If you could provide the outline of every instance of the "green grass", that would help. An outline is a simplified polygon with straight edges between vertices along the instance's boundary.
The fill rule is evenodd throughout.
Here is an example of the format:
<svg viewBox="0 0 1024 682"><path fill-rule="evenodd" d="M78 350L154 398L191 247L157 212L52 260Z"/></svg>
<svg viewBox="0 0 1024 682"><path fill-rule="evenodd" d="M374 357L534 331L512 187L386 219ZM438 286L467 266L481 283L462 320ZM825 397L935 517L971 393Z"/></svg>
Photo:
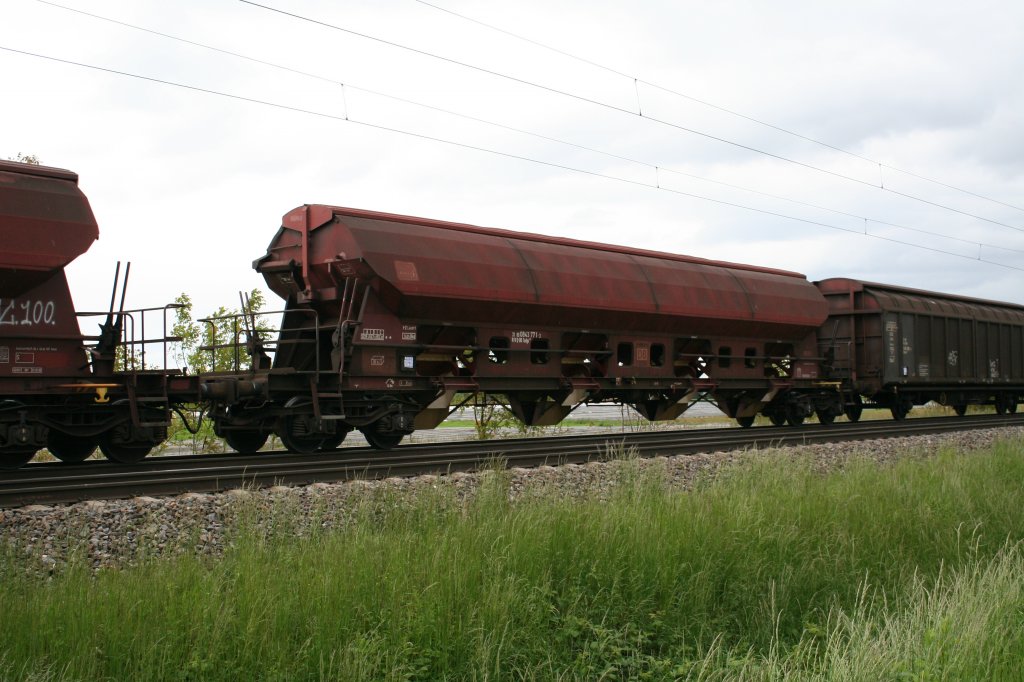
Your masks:
<svg viewBox="0 0 1024 682"><path fill-rule="evenodd" d="M7 679L109 679L580 680L687 679L928 680L1021 679L1024 656L1024 484L1024 443L1006 441L987 453L906 459L887 467L856 460L837 473L821 475L810 461L754 454L687 493L670 490L657 463L622 462L614 489L601 500L568 498L552 490L536 490L510 503L505 473L491 472L477 496L463 501L444 485L406 498L384 489L367 494L353 522L333 530L309 530L297 507L284 503L270 511L253 509L222 559L186 557L144 561L137 567L93 573L80 560L51 578L27 575L13 550L0 559L0 677Z"/></svg>

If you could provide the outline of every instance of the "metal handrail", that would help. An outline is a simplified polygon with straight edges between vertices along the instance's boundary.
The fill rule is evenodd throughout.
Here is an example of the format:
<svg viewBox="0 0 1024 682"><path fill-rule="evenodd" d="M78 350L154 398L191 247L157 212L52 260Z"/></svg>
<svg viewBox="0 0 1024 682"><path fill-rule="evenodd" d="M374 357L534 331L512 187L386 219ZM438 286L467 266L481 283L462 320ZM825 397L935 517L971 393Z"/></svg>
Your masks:
<svg viewBox="0 0 1024 682"><path fill-rule="evenodd" d="M76 312L76 317L109 317L113 315L120 316L122 320L128 320L128 325L122 324L121 335L118 344L126 349L122 359L124 371L135 371L146 369L147 346L157 343L162 344L162 366L156 369L166 370L168 365L168 344L181 341L180 337L169 336L167 314L171 310L182 308L184 304L170 303L163 306L131 309L114 313L108 311L96 312L90 311ZM146 313L162 312L162 337L146 338L145 325ZM139 317L139 339L135 337L136 323L136 313ZM140 347L137 355L135 347Z"/></svg>
<svg viewBox="0 0 1024 682"><path fill-rule="evenodd" d="M199 346L200 351L209 351L211 356L211 371L217 371L217 363L216 350L227 348L233 349L233 372L241 372L241 360L240 351L244 344L241 340L243 333L248 334L250 330L239 326L238 322L243 319L247 320L251 316L261 317L267 315L291 313L302 313L313 317L313 326L292 327L287 331L314 331L314 339L294 341L304 343L318 343L322 327L319 323L319 316L315 310L302 308L262 311L253 314L241 312L198 319L197 322L206 323L211 333L210 338L216 339L217 322L232 321L232 341L227 343L215 343ZM280 341L281 327L268 326L264 327L259 326L252 330L255 334L277 334L265 343L263 350L269 354L277 352ZM320 360L318 352L314 354L315 365L314 374L320 374Z"/></svg>

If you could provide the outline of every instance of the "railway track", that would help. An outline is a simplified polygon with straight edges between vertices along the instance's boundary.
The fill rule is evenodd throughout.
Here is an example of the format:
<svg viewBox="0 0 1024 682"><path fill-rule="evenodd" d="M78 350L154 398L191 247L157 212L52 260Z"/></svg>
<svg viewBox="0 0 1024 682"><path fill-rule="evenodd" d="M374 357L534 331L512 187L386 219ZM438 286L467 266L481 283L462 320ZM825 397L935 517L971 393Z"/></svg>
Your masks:
<svg viewBox="0 0 1024 682"><path fill-rule="evenodd" d="M947 417L913 419L901 422L884 421L834 424L829 426L809 425L798 428L764 427L749 429L675 430L453 443L407 445L385 453L371 448L351 448L312 455L297 455L284 452L266 452L255 455L224 454L156 457L130 467L96 459L72 466L56 462L30 464L18 470L0 474L0 508L32 504L68 503L88 499L110 499L144 495L163 495L187 492L213 492L246 486L292 485L475 470L499 460L508 467L531 467L583 462L607 458L621 446L635 449L641 456L670 455L929 434L1024 425L1024 415L999 416L982 415L956 419Z"/></svg>

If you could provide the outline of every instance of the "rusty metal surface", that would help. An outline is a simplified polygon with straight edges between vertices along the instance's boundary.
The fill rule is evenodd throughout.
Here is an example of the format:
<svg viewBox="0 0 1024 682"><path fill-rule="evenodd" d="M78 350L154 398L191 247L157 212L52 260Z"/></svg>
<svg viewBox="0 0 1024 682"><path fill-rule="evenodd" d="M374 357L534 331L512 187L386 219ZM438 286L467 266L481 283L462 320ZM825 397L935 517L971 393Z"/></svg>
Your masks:
<svg viewBox="0 0 1024 682"><path fill-rule="evenodd" d="M288 213L266 256L255 263L275 292L284 297L304 291L329 315L343 275L374 281L380 302L401 318L547 327L796 338L823 323L827 306L816 288L800 274L587 242L335 207L307 206Z"/></svg>
<svg viewBox="0 0 1024 682"><path fill-rule="evenodd" d="M98 237L98 227L88 201L77 185L77 175L65 170L4 161L0 161L0 242L4 243L0 255L0 297L7 299L15 297L42 283L55 271L60 269L85 252Z"/></svg>

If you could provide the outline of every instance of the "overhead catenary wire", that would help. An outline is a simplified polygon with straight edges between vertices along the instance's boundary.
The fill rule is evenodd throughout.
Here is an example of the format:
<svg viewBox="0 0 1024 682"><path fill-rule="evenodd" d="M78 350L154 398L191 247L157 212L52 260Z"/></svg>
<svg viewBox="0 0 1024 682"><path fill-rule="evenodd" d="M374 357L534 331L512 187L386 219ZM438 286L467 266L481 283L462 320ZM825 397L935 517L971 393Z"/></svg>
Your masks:
<svg viewBox="0 0 1024 682"><path fill-rule="evenodd" d="M968 245L1024 254L1024 249L1015 248L958 237L866 216L830 207L743 186L662 166L649 162L549 136L409 99L375 90L349 84L345 86L350 89L490 126L521 134L649 168L655 173L655 188L662 189L660 174L664 172L797 205L880 225L944 239Z"/></svg>
<svg viewBox="0 0 1024 682"><path fill-rule="evenodd" d="M918 197L908 193L896 192L859 178L823 168L781 155L652 116L643 116L632 110L557 88L514 76L403 44L336 25L328 22L249 0L237 0L245 4L399 49L500 78L624 114L638 117L642 119L788 163L849 182L877 189L978 220L1024 233L1023 228Z"/></svg>
<svg viewBox="0 0 1024 682"><path fill-rule="evenodd" d="M613 74L633 81L634 87L641 84L666 93L811 143L842 154L878 165L880 170L884 168L986 201L1023 212L1024 208L916 173L890 164L886 164L866 156L735 110L679 91L612 67L508 30L425 0L413 0L420 4L530 44Z"/></svg>
<svg viewBox="0 0 1024 682"><path fill-rule="evenodd" d="M35 0L40 3L116 24L214 51L293 73L333 83L341 83L337 79L325 77L302 70L277 64L228 50L211 46L156 30L137 26L132 24L56 3L49 0ZM1024 228L1020 228L997 221L992 220L942 204L884 187L884 182L877 185L800 162L749 147L720 138L709 136L713 139L731 144L787 162L793 163L810 169L853 181L869 187L882 189L903 197L966 216L1024 232ZM348 84L351 89L360 89L370 93L457 116L500 127L555 142L645 165L656 169L657 165L612 154L531 132L518 129L420 103ZM469 68L481 69L477 67L364 34L345 29L246 0L239 0L243 2L349 33L365 38L447 61ZM805 202L701 177L696 175L661 167L665 171L789 202L856 218L863 218L860 216ZM867 218L873 222L896 228L937 236L954 241L972 244L979 244L974 240L966 240L920 229L908 227L887 221ZM547 89L547 87L481 68L486 73ZM696 132L700 135L707 135L678 125L649 117L644 118L689 132ZM609 107L625 113L633 113L628 110L583 98L587 102ZM979 245L1009 251L1017 251L1017 249L989 244ZM578 96L557 90L550 90L571 97ZM347 110L347 99L343 102ZM345 98L344 87L341 94ZM639 108L639 91L637 94Z"/></svg>
<svg viewBox="0 0 1024 682"><path fill-rule="evenodd" d="M490 126L634 164L646 167L654 171L656 188L661 189L660 173L664 172L761 196L864 221L865 225L869 222L880 225L936 237L968 245L1024 254L1024 250L957 237L849 212L694 174L557 138L387 93L342 82L335 78L306 71L203 43L67 6L48 0L35 0L43 4L136 30L297 75L340 86L346 120L348 116L346 88Z"/></svg>
<svg viewBox="0 0 1024 682"><path fill-rule="evenodd" d="M365 127L423 140L441 143L460 148L477 151L627 184L656 190L753 212L848 233L865 236L924 250L988 264L1012 270L1024 271L1021 267L975 257L873 234L863 234L858 230L846 228L819 221L807 219L674 189L662 187L652 184L503 151L361 120L353 118L260 99L119 70L0 45L0 49L7 52L105 73L222 97L241 102L260 105Z"/></svg>

